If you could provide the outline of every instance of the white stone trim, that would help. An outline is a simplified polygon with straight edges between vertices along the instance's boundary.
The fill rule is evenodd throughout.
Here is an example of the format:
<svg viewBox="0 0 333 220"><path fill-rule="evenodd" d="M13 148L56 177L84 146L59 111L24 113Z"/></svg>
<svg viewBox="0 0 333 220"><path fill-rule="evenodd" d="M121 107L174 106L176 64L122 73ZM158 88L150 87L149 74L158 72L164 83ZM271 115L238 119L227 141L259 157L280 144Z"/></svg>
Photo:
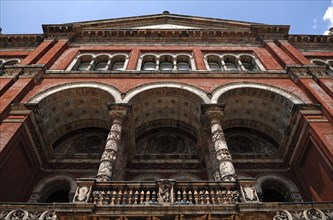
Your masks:
<svg viewBox="0 0 333 220"><path fill-rule="evenodd" d="M27 102L30 103L38 103L47 97L58 92L60 92L67 89L86 88L93 88L102 90L110 94L114 99L115 103L121 102L121 100L122 100L120 91L114 87L105 84L93 82L80 82L76 83L71 83L59 85L50 88L39 93L33 97Z"/></svg>
<svg viewBox="0 0 333 220"><path fill-rule="evenodd" d="M193 86L185 84L180 83L166 82L158 82L160 83L156 83L146 84L141 86L133 89L129 91L122 101L123 103L127 103L135 96L144 91L151 90L149 89L168 88L174 88L179 89L186 90L197 95L197 96L201 98L204 103L210 103L210 100L206 93L202 90Z"/></svg>
<svg viewBox="0 0 333 220"><path fill-rule="evenodd" d="M224 85L214 90L212 94L211 102L215 104L216 103L217 103L219 98L222 94L226 92L234 89L245 88L252 88L264 90L272 92L280 95L291 101L294 104L301 104L305 102L300 99L300 98L287 91L281 89L270 85L257 83L242 82L238 82L236 83L232 83Z"/></svg>

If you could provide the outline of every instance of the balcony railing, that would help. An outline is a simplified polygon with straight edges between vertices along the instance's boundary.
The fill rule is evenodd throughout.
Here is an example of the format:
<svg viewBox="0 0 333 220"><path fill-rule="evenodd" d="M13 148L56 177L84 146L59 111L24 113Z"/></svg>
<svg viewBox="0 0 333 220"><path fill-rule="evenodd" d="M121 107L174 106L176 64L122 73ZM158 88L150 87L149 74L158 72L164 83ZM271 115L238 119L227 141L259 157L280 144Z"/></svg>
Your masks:
<svg viewBox="0 0 333 220"><path fill-rule="evenodd" d="M163 180L155 182L123 182L101 183L96 183L92 192L89 202L92 202L98 206L145 206L168 205L179 205L183 206L196 205L229 205L239 203L241 200L239 191L236 183L221 183L213 182L209 183L205 182L176 182L172 180Z"/></svg>

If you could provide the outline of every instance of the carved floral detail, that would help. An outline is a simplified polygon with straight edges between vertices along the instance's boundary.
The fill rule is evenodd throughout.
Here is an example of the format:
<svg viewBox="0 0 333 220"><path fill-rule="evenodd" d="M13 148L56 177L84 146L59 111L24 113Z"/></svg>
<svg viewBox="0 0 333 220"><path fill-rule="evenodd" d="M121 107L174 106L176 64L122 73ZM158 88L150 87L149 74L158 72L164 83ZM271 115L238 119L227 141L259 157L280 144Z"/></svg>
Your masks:
<svg viewBox="0 0 333 220"><path fill-rule="evenodd" d="M17 210L7 211L0 211L0 219L11 220L58 220L57 216L54 211L31 212L21 209L15 209Z"/></svg>

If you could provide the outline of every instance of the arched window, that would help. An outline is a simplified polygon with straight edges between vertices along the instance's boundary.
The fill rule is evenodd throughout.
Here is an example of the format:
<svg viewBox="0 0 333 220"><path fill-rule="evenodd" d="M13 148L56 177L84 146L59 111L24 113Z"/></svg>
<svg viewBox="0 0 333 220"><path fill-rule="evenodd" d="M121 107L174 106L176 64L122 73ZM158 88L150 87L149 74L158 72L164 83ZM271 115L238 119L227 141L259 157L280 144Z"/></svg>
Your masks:
<svg viewBox="0 0 333 220"><path fill-rule="evenodd" d="M125 65L126 57L123 55L119 55L112 57L111 62L111 70L116 71L123 71L125 69Z"/></svg>
<svg viewBox="0 0 333 220"><path fill-rule="evenodd" d="M90 64L92 60L93 59L91 55L83 55L85 56L81 56L77 62L77 67L76 69L80 71L86 71L90 69Z"/></svg>
<svg viewBox="0 0 333 220"><path fill-rule="evenodd" d="M231 56L227 56L225 57L224 58L224 62L227 70L238 70L237 64L236 61L236 57Z"/></svg>
<svg viewBox="0 0 333 220"><path fill-rule="evenodd" d="M172 56L165 55L165 56L160 57L159 69L162 71L172 71L173 69L173 60Z"/></svg>
<svg viewBox="0 0 333 220"><path fill-rule="evenodd" d="M32 194L29 200L29 202L49 203L58 202L71 202L73 198L77 185L74 177L73 177L69 175L52 175L54 176L47 177L39 181L39 182L34 189Z"/></svg>
<svg viewBox="0 0 333 220"><path fill-rule="evenodd" d="M313 64L320 66L326 66L326 63L323 61L316 60L312 62L314 63Z"/></svg>
<svg viewBox="0 0 333 220"><path fill-rule="evenodd" d="M221 70L221 64L220 57L216 56L208 56L207 61L209 69L210 70Z"/></svg>
<svg viewBox="0 0 333 220"><path fill-rule="evenodd" d="M109 58L109 56L105 55L100 55L102 56L98 56L94 61L95 65L94 70L100 71L107 70L107 66Z"/></svg>
<svg viewBox="0 0 333 220"><path fill-rule="evenodd" d="M145 56L143 59L142 66L142 70L150 71L155 70L156 70L156 57L154 56Z"/></svg>
<svg viewBox="0 0 333 220"><path fill-rule="evenodd" d="M257 69L256 63L255 62L253 58L254 57L248 56L241 56L240 60L245 70L250 71L256 71Z"/></svg>
<svg viewBox="0 0 333 220"><path fill-rule="evenodd" d="M182 71L187 71L191 70L190 61L189 57L184 55L181 55L177 57L177 70Z"/></svg>
<svg viewBox="0 0 333 220"><path fill-rule="evenodd" d="M16 59L13 59L5 61L3 65L5 66L9 66L18 64L20 61L21 60Z"/></svg>
<svg viewBox="0 0 333 220"><path fill-rule="evenodd" d="M44 202L47 203L51 203L56 202L63 203L70 202L69 199L69 194L70 190L69 185L65 184L63 185L59 185L58 188L53 191L46 197Z"/></svg>
<svg viewBox="0 0 333 220"><path fill-rule="evenodd" d="M303 201L296 186L292 181L282 176L275 174L267 174L265 175L259 175L259 177L257 177L256 184L256 189L259 197L262 202L299 202Z"/></svg>

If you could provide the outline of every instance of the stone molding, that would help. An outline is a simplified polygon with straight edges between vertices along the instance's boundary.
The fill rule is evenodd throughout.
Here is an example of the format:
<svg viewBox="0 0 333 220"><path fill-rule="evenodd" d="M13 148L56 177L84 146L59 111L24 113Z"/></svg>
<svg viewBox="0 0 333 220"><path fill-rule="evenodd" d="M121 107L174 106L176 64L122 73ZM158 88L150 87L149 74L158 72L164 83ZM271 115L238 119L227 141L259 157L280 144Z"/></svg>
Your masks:
<svg viewBox="0 0 333 220"><path fill-rule="evenodd" d="M238 82L236 83L229 83L215 89L212 94L211 103L218 103L218 100L221 95L226 92L232 90L242 88L251 88L264 90L278 94L284 97L289 100L293 103L296 104L301 104L305 102L300 98L285 90L277 87L265 84L249 82Z"/></svg>
<svg viewBox="0 0 333 220"><path fill-rule="evenodd" d="M51 95L64 90L68 89L83 88L83 87L100 89L110 94L113 98L116 103L121 101L122 100L120 91L116 88L110 85L105 84L96 82L81 82L77 83L67 83L52 87L41 92L29 99L28 103L38 103L42 100Z"/></svg>

